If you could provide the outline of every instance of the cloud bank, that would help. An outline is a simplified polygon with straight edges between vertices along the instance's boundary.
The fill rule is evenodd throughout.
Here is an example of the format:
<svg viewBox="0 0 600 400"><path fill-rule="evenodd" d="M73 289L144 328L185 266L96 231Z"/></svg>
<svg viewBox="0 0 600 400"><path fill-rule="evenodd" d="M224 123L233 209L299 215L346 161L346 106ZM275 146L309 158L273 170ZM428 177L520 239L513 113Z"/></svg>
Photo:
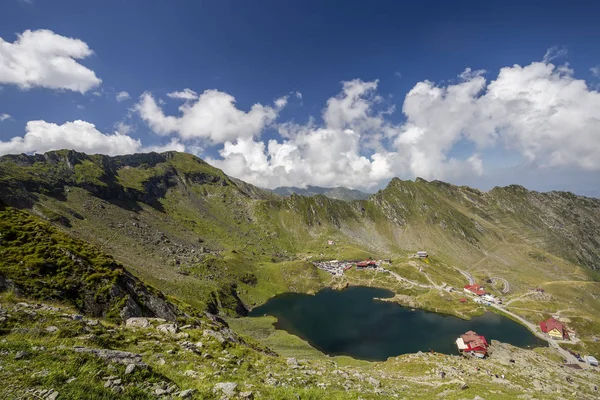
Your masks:
<svg viewBox="0 0 600 400"><path fill-rule="evenodd" d="M301 186L312 184L327 186L340 185L368 189L394 176L420 176L425 178L454 180L484 174L486 162L482 154L490 150L515 152L531 168L566 167L592 171L600 170L600 93L588 87L585 81L574 78L573 71L565 67L558 67L548 62L536 62L523 67L518 65L502 68L494 80L487 81L482 71L465 70L457 82L443 86L427 81L417 83L405 97L402 110L406 122L396 125L389 122L387 113L375 113L379 100L375 93L377 82L345 81L342 92L329 100L322 114L322 124L312 123L302 126L285 123L278 125L283 140L265 143L253 137L244 137L225 142L219 158L209 161L233 175L262 186L294 185ZM452 151L459 142L471 144L475 151L461 158L451 157Z"/></svg>
<svg viewBox="0 0 600 400"><path fill-rule="evenodd" d="M17 40L11 43L0 38L0 83L7 84L13 84L23 89L38 87L69 90L83 93L99 85L101 81L93 71L75 61L91 56L93 52L86 43L80 40L59 35L49 30L27 30L17 36Z"/></svg>
<svg viewBox="0 0 600 400"><path fill-rule="evenodd" d="M92 124L88 122L77 120L60 125L40 120L38 121L29 121L26 125L26 134L22 137L15 137L8 141L0 142L0 154L41 153L48 151L64 149L71 149L92 154L120 155L140 152L173 150L184 151L186 147L176 139L172 139L166 146L152 146L144 147L139 139L134 139L124 133L116 132L109 134L102 133Z"/></svg>
<svg viewBox="0 0 600 400"><path fill-rule="evenodd" d="M551 63L558 57L565 57L562 49L550 49L541 62L503 67L494 77L487 71L467 69L443 85L425 80L415 84L398 108L378 92L379 81L356 80L341 82L341 91L327 100L320 113L302 124L279 119L289 101L301 102L301 93L291 93L265 105L256 103L247 110L239 109L233 95L217 90L207 90L201 93L188 88L168 93L167 97L178 106L176 115L167 115L163 101L150 92L143 93L131 110L157 136L171 138L165 146L148 147L129 135L130 124L117 124L117 132L104 133L88 122L77 120L60 125L44 121L27 122L24 136L0 143L0 153L37 152L66 148L93 153L116 154L173 149L193 151L231 175L263 187L320 185L325 186L345 186L366 190L380 186L393 177L472 181L491 172L490 153L503 154L510 153L513 165L545 171L560 168L591 173L600 170L600 93L575 77L573 69ZM56 35L49 31L27 31L12 45L21 49L7 48L12 57L25 49L36 57L43 53L41 65L58 56L86 70L73 60L91 54L84 42ZM65 80L60 87L84 91L100 83L90 70L89 80ZM36 85L50 87L47 79L33 73L12 81L23 87ZM6 82L6 42L0 42L0 74ZM63 40L60 50L50 44L55 40ZM29 37L41 33L34 47ZM40 37L48 39L49 46L40 46ZM124 92L119 94L122 100L129 96ZM207 148L212 149L208 156L202 152Z"/></svg>

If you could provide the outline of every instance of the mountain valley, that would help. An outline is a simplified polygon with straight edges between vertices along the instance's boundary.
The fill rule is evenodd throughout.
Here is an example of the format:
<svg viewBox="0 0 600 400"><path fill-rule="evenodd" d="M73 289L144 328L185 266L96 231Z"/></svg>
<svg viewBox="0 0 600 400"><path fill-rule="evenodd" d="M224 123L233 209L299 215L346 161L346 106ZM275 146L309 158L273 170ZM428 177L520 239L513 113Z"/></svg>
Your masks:
<svg viewBox="0 0 600 400"><path fill-rule="evenodd" d="M389 289L396 294L390 302L467 319L497 309L470 301L461 303L469 277L503 300L505 310L535 325L554 314L576 332L576 340L560 346L579 353L600 355L600 200L562 192L539 193L515 185L484 191L437 181L393 179L385 188L365 198L332 198L326 193L304 196L289 191L282 196L231 177L193 155L174 152L139 154L112 157L63 150L34 155L0 156L0 372L8 398L53 398L76 398L91 390L97 398L315 398L506 398L597 397L598 369L577 370L564 367L561 354L552 348L521 349L494 340L488 360L465 359L449 355L423 353L399 355L384 362L367 362L343 356L329 357L309 346L304 340L273 327L274 317L247 318L248 311L278 294L291 292L313 294L322 289L367 286ZM340 275L331 274L313 264L324 260L385 260L388 272L352 268ZM121 356L97 356L99 350L132 353ZM416 251L427 251L427 259L415 258ZM24 370L28 379L18 380Z"/></svg>

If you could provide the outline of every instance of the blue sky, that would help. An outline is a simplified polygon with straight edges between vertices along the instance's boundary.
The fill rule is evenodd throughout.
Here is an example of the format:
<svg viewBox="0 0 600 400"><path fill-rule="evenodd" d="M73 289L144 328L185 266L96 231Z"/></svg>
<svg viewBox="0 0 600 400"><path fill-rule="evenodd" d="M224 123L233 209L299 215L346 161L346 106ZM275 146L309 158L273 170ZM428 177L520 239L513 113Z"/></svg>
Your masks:
<svg viewBox="0 0 600 400"><path fill-rule="evenodd" d="M113 154L173 148L197 154L230 174L261 186L298 185L348 186L370 191L382 187L395 175L409 180L417 176L486 188L517 182L538 190L562 189L600 196L600 108L600 50L598 46L600 3L591 1L572 2L452 2L334 1L283 2L279 1L79 1L5 0L0 7L0 153L42 152L58 147ZM186 88L196 93L186 99L174 98Z"/></svg>

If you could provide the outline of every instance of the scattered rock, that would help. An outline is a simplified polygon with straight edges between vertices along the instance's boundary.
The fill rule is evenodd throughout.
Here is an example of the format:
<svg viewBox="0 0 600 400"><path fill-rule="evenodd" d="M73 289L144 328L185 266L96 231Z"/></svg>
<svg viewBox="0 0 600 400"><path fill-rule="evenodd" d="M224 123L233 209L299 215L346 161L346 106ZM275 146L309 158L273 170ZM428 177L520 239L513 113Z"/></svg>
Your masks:
<svg viewBox="0 0 600 400"><path fill-rule="evenodd" d="M163 324L158 326L157 326L156 330L162 333L167 334L176 334L178 331L177 325L173 324Z"/></svg>
<svg viewBox="0 0 600 400"><path fill-rule="evenodd" d="M136 364L130 363L132 364L128 364L125 371L125 374L128 375L134 372L136 368Z"/></svg>
<svg viewBox="0 0 600 400"><path fill-rule="evenodd" d="M183 398L189 398L193 396L193 395L196 391L196 389L186 389L188 390L181 391L178 396L178 397Z"/></svg>
<svg viewBox="0 0 600 400"><path fill-rule="evenodd" d="M243 399L248 400L252 400L254 399L254 395L253 392L249 391L245 392L241 392L239 395L240 398Z"/></svg>
<svg viewBox="0 0 600 400"><path fill-rule="evenodd" d="M220 383L216 383L212 391L216 393L221 392L227 396L234 396L237 388L237 383L233 382L224 382Z"/></svg>
<svg viewBox="0 0 600 400"><path fill-rule="evenodd" d="M117 363L126 365L133 364L139 367L147 368L147 364L142 361L142 355L123 351L103 349L96 349L81 347L75 347L73 350L76 352L93 354L94 355L109 362Z"/></svg>
<svg viewBox="0 0 600 400"><path fill-rule="evenodd" d="M209 336L214 338L220 343L225 343L226 341L223 335L219 332L210 329L206 329L203 331L203 335L205 336Z"/></svg>
<svg viewBox="0 0 600 400"><path fill-rule="evenodd" d="M58 397L60 392L52 390L51 393L46 396L45 399L50 400L56 400Z"/></svg>
<svg viewBox="0 0 600 400"><path fill-rule="evenodd" d="M369 377L367 380L369 383L375 387L379 387L380 385L380 381L372 377Z"/></svg>
<svg viewBox="0 0 600 400"><path fill-rule="evenodd" d="M58 327L54 326L49 326L44 329L49 333L56 333L59 329Z"/></svg>
<svg viewBox="0 0 600 400"><path fill-rule="evenodd" d="M15 356L14 359L17 360L22 359L28 356L29 354L29 352L25 351L18 351Z"/></svg>
<svg viewBox="0 0 600 400"><path fill-rule="evenodd" d="M141 328L146 328L150 326L150 323L147 318L139 317L131 317L133 318L128 318L126 321L126 327Z"/></svg>
<svg viewBox="0 0 600 400"><path fill-rule="evenodd" d="M288 366L295 367L299 366L299 364L296 358L292 357L286 359Z"/></svg>
<svg viewBox="0 0 600 400"><path fill-rule="evenodd" d="M31 376L32 378L41 377L46 377L49 375L49 371L47 369L43 369L43 370L36 372L34 372Z"/></svg>

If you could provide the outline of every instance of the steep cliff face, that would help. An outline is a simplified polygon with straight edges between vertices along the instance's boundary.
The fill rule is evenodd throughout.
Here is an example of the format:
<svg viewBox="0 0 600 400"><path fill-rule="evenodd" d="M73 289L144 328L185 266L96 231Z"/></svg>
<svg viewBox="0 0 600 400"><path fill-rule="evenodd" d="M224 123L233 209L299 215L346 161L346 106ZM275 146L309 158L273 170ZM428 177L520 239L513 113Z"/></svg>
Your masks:
<svg viewBox="0 0 600 400"><path fill-rule="evenodd" d="M70 302L86 315L122 320L136 316L158 317L173 321L179 312L176 306L168 301L161 292L142 283L111 258L102 253L92 246L79 240L73 239L48 224L25 212L3 206L0 210L0 291L13 290L19 295L44 300L50 299Z"/></svg>

